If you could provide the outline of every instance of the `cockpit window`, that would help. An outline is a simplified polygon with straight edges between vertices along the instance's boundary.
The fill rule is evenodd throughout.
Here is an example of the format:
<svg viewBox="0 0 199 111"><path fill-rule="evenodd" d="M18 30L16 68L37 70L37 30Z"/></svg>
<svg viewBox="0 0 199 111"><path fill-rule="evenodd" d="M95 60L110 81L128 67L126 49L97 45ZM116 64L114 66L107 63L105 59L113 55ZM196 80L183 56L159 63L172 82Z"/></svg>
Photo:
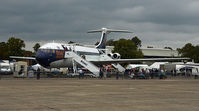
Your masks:
<svg viewBox="0 0 199 111"><path fill-rule="evenodd" d="M56 50L52 49L52 53L55 53L55 51Z"/></svg>

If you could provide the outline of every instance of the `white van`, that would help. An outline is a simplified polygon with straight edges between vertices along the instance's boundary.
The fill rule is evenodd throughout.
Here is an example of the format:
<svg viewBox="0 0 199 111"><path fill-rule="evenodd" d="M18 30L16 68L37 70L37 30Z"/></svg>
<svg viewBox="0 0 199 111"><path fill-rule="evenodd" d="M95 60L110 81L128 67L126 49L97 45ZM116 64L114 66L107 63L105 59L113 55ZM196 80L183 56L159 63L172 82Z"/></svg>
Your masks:
<svg viewBox="0 0 199 111"><path fill-rule="evenodd" d="M9 63L0 63L0 74L12 74L12 71Z"/></svg>

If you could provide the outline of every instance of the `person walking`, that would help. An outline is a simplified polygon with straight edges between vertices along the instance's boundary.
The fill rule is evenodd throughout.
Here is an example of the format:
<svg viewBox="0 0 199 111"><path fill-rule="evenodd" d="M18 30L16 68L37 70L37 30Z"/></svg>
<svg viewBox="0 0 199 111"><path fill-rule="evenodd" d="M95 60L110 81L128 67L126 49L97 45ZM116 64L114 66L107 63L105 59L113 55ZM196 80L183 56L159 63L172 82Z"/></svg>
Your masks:
<svg viewBox="0 0 199 111"><path fill-rule="evenodd" d="M103 67L101 67L100 69L100 73L99 76L100 74L100 79L104 78L103 77Z"/></svg>
<svg viewBox="0 0 199 111"><path fill-rule="evenodd" d="M40 78L40 68L38 68L37 73L37 80L41 79Z"/></svg>
<svg viewBox="0 0 199 111"><path fill-rule="evenodd" d="M106 71L107 71L106 77L109 78L110 78L110 75L111 71L109 67L108 68Z"/></svg>
<svg viewBox="0 0 199 111"><path fill-rule="evenodd" d="M118 81L119 77L119 72L117 68L116 70L116 78Z"/></svg>
<svg viewBox="0 0 199 111"><path fill-rule="evenodd" d="M84 73L82 69L80 69L79 72L79 79L82 78L84 78Z"/></svg>

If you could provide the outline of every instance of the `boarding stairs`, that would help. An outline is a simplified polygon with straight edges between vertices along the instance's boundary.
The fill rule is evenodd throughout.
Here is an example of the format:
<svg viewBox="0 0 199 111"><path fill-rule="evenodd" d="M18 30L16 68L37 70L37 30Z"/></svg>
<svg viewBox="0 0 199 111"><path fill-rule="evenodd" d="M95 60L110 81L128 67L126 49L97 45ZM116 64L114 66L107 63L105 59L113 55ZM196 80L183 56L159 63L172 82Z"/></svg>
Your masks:
<svg viewBox="0 0 199 111"><path fill-rule="evenodd" d="M70 58L68 57L72 58L72 60L78 63L82 66L87 69L94 74L95 77L99 77L99 75L100 69L92 63L84 59L80 56L76 54L76 53L72 51L68 51L65 55L65 57ZM73 62L73 66L76 66L74 64L76 63Z"/></svg>
<svg viewBox="0 0 199 111"><path fill-rule="evenodd" d="M115 68L117 68L119 72L125 72L125 68L118 63L112 63L114 64L110 64ZM113 60L111 57L107 56L107 53L106 56L109 60Z"/></svg>
<svg viewBox="0 0 199 111"><path fill-rule="evenodd" d="M116 68L117 68L119 72L124 72L125 70L125 68L118 63L112 64L112 66Z"/></svg>

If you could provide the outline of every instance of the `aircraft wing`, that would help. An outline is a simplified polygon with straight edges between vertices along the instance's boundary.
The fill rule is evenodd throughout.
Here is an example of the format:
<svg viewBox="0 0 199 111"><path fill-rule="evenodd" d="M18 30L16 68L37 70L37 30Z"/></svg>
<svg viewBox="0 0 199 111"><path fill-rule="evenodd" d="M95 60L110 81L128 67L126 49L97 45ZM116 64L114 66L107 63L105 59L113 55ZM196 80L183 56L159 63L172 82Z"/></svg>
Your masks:
<svg viewBox="0 0 199 111"><path fill-rule="evenodd" d="M33 57L24 57L14 56L10 56L10 58L14 59L18 59L31 60L37 60Z"/></svg>
<svg viewBox="0 0 199 111"><path fill-rule="evenodd" d="M89 61L95 64L105 64L120 63L134 63L139 62L150 61L154 62L161 61L181 61L185 60L183 61L190 60L190 58L147 58L143 59L116 59L108 60L94 61Z"/></svg>

